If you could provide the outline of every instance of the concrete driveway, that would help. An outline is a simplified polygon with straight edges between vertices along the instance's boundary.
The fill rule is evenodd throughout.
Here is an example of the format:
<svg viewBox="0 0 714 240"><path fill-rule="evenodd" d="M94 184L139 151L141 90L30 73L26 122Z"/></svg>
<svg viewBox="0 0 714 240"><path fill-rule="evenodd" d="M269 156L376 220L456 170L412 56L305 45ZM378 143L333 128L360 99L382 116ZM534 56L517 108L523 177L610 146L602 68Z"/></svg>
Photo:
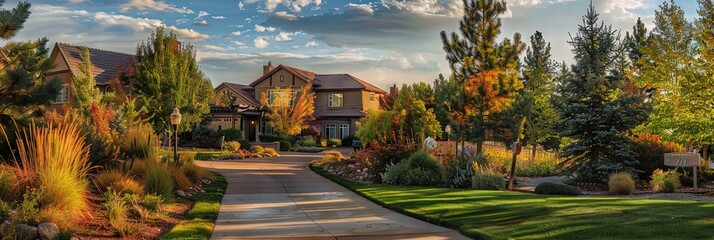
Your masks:
<svg viewBox="0 0 714 240"><path fill-rule="evenodd" d="M228 187L221 206L212 239L467 239L458 232L408 217L384 208L363 198L356 194L312 172L307 166L309 161L320 158L320 155L283 152L281 157L222 161L212 161L196 162L200 166L218 171L227 178Z"/></svg>

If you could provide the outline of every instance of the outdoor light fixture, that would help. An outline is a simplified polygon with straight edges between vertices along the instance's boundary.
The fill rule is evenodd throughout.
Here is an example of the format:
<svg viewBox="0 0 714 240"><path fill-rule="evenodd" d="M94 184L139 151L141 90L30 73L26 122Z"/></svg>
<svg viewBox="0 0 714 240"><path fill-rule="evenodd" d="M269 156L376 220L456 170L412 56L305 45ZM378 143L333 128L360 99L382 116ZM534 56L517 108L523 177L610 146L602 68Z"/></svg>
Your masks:
<svg viewBox="0 0 714 240"><path fill-rule="evenodd" d="M447 142L449 140L449 136L451 132L451 128L450 125L448 125L445 127L445 131L447 135L446 138Z"/></svg>
<svg viewBox="0 0 714 240"><path fill-rule="evenodd" d="M178 144L178 125L180 124L182 116L181 115L179 109L175 107L172 114L170 115L170 119L171 123L174 127L175 140L174 143L174 161L175 165L178 165L179 161L178 160L177 150Z"/></svg>

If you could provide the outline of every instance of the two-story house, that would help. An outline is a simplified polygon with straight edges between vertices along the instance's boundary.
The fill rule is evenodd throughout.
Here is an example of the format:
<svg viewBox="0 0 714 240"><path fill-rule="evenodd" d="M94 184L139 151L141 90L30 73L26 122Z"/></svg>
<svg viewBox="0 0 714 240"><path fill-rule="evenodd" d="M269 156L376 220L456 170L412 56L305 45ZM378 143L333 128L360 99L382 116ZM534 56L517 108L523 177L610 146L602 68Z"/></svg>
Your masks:
<svg viewBox="0 0 714 240"><path fill-rule="evenodd" d="M268 65L264 65L262 75L251 83L247 85L228 83L223 83L215 88L217 99L227 94L236 99L233 108L227 108L213 107L211 114L211 126L215 129L237 128L243 131L246 140L255 141L257 136L262 132L272 132L266 123L267 119L262 118L260 113L265 110L265 106L260 106L260 98L264 92L268 95L277 94L274 90L289 88L296 90L306 85L310 85L315 94L315 121L311 124L326 138L344 138L355 135L356 129L356 122L364 116L367 111L379 109L384 96L387 92L363 80L349 74L321 74L285 65L272 66L269 62Z"/></svg>
<svg viewBox="0 0 714 240"><path fill-rule="evenodd" d="M56 109L72 100L73 95L71 86L73 77L82 75L82 73L79 68L82 62L81 54L84 47L59 42L55 44L50 57L54 63L55 67L45 73L45 79L51 79L57 77L62 81L62 87L52 106ZM111 51L93 48L88 48L92 65L92 74L95 79L97 88L103 93L113 91L112 86L112 80L121 78L123 74L130 73L135 66L135 59L134 55ZM128 81L123 83L127 96L131 96L131 83Z"/></svg>

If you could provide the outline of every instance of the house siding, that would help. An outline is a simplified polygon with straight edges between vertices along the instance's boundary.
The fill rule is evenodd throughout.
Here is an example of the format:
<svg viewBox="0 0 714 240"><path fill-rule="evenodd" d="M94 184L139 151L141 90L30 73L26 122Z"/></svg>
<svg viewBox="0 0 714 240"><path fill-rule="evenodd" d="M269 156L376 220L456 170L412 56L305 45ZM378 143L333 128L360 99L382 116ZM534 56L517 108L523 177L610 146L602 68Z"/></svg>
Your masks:
<svg viewBox="0 0 714 240"><path fill-rule="evenodd" d="M260 101L263 92L265 92L268 90L278 88L276 87L285 88L290 87L294 89L298 89L308 84L303 80L298 78L288 71L284 69L279 69L279 70L268 76L263 80L259 82L254 86L255 90L255 100ZM283 76L285 81L280 82L280 77ZM293 77L295 77L295 83L293 86Z"/></svg>

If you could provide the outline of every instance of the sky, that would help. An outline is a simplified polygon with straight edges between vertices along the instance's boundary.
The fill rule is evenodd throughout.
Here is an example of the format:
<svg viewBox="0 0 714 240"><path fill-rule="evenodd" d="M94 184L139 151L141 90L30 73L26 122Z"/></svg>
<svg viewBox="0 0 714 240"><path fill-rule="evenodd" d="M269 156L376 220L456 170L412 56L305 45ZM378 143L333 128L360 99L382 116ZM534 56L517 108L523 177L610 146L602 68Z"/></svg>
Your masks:
<svg viewBox="0 0 714 240"><path fill-rule="evenodd" d="M462 15L462 0L208 0L204 1L152 0L30 0L32 13L24 28L12 41L22 41L48 37L51 43L60 42L134 54L138 43L146 40L159 25L174 31L181 41L195 44L197 48L197 59L201 69L212 81L215 87L224 82L248 84L262 75L262 66L270 60L273 65L284 64L324 74L333 73L349 73L385 89L394 84L400 85L416 82L431 82L442 72L446 77L450 74L440 37L440 31L455 32ZM553 60L571 63L573 58L568 40L576 31L589 4L589 0L509 0L507 13L503 14L503 29L499 39L512 37L518 32L526 42L537 29L552 45ZM651 29L655 11L663 0L593 0L593 4L605 23L622 30L622 35L631 30L639 16ZM695 0L678 0L690 19L695 18L697 6ZM18 1L7 1L3 8L13 8Z"/></svg>

